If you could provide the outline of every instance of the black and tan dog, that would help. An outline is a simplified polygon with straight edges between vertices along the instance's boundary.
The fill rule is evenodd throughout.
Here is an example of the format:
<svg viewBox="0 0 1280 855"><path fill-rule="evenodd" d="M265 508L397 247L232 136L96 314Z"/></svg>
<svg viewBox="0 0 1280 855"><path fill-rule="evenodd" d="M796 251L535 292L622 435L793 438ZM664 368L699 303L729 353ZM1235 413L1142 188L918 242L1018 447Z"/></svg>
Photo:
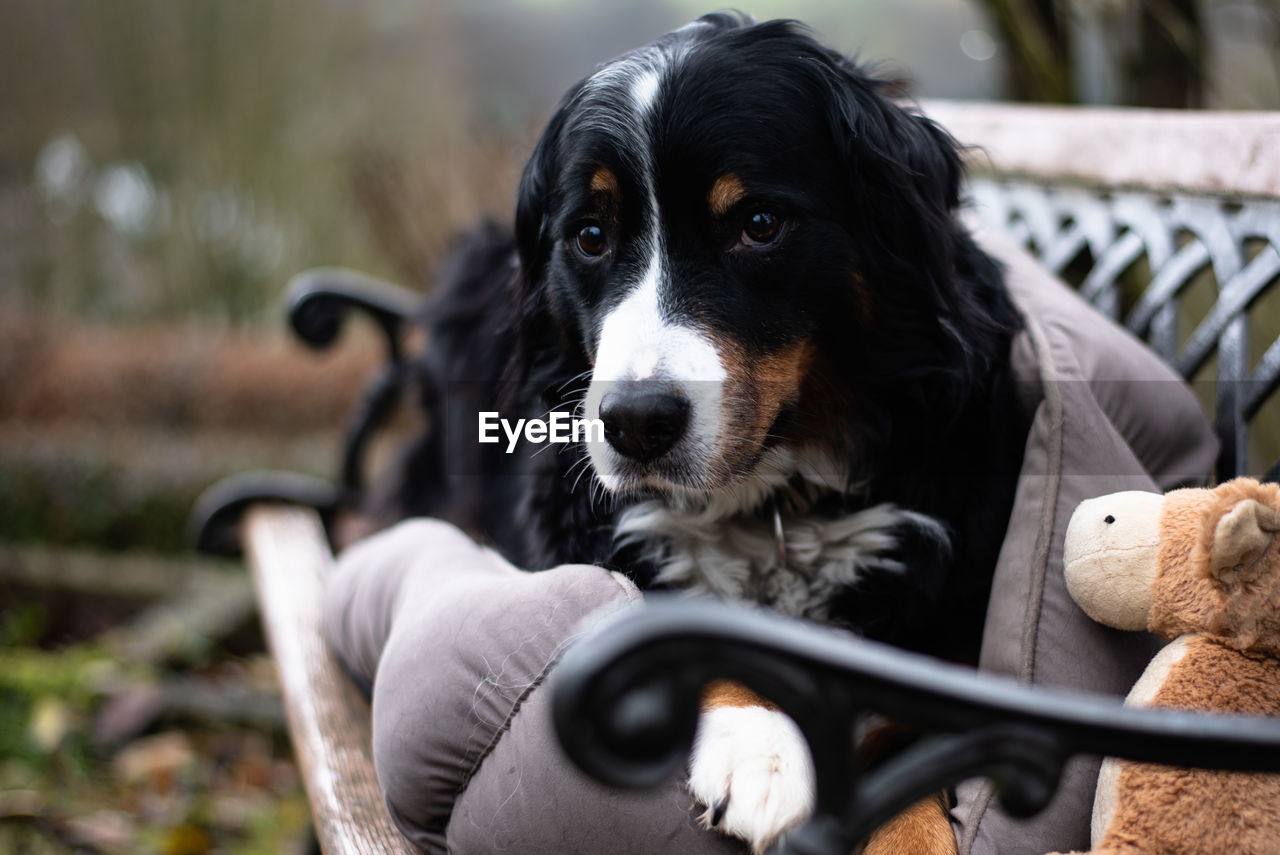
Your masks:
<svg viewBox="0 0 1280 855"><path fill-rule="evenodd" d="M452 259L429 313L430 345L420 364L434 426L409 453L391 497L395 513L443 516L499 545L515 563L535 570L564 562L597 562L624 570L643 586L691 589L747 600L916 649L962 659L977 648L992 570L1011 504L1025 428L1016 422L1008 349L1018 323L997 265L977 248L956 218L961 170L956 143L934 123L891 99L884 84L787 21L762 24L718 13L608 63L566 93L535 149L521 181L514 232L493 226L477 230ZM811 810L811 765L794 723L757 697L723 686L709 696L691 769L690 787L717 826L762 848ZM477 442L477 413L534 419L551 409L602 422L604 440L517 454ZM951 837L944 812L930 801L904 816L905 833Z"/></svg>

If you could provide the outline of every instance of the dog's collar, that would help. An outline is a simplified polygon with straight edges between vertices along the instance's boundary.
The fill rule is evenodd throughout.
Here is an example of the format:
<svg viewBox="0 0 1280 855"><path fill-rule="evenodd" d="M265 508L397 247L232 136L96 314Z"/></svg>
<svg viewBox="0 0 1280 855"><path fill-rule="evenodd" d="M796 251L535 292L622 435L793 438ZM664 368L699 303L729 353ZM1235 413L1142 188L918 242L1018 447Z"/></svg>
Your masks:
<svg viewBox="0 0 1280 855"><path fill-rule="evenodd" d="M786 546L785 535L779 503L776 496L775 496L772 502L772 510L774 534L776 540L778 563L778 569L787 569L787 550Z"/></svg>
<svg viewBox="0 0 1280 855"><path fill-rule="evenodd" d="M777 570L793 572L810 581L814 581L814 568L805 566L801 564L792 565L788 560L788 552L779 499L775 496L772 502L772 514L774 534L777 552Z"/></svg>

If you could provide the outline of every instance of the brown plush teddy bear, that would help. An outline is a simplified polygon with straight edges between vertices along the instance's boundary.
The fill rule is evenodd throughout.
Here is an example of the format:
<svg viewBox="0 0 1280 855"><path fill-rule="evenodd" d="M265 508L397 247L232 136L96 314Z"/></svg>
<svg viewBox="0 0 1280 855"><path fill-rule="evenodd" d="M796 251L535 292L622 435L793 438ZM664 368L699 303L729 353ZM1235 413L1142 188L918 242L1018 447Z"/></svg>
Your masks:
<svg viewBox="0 0 1280 855"><path fill-rule="evenodd" d="M1074 513L1066 533L1065 572L1071 597L1095 620L1120 629L1153 631L1171 642L1155 656L1128 696L1127 704L1272 715L1280 712L1280 486L1239 478L1212 489L1188 489L1162 494L1122 492L1083 502ZM1190 770L1107 759L1100 770L1092 821L1092 853L1112 855L1259 855L1280 853L1280 775Z"/></svg>

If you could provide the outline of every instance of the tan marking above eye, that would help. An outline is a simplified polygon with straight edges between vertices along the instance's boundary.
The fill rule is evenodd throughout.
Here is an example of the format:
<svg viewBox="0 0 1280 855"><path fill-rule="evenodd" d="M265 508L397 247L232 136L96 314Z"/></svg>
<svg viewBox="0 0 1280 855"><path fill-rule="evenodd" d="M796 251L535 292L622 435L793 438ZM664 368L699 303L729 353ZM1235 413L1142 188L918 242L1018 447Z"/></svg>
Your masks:
<svg viewBox="0 0 1280 855"><path fill-rule="evenodd" d="M607 168L601 167L594 172L590 180L590 190L594 193L606 194L616 201L620 194L620 190L617 178L613 172Z"/></svg>
<svg viewBox="0 0 1280 855"><path fill-rule="evenodd" d="M708 204L712 214L718 217L724 215L746 196L747 192L744 184L734 173L727 173L715 181L710 190L707 197Z"/></svg>

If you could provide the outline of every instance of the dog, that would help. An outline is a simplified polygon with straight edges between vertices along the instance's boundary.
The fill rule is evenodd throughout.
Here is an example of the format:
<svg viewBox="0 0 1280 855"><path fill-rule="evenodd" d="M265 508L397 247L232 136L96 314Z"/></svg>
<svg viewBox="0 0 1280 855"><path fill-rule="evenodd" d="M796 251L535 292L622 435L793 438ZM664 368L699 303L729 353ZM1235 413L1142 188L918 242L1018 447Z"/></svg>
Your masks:
<svg viewBox="0 0 1280 855"><path fill-rule="evenodd" d="M952 660L975 659L993 568L1010 510L1027 426L1019 421L1008 351L1020 324L997 263L978 248L958 219L962 170L958 145L940 126L892 97L891 87L859 64L821 46L800 24L712 14L600 67L563 96L531 155L519 185L514 230L486 223L468 235L440 272L440 284L424 318L429 343L414 367L431 426L412 445L381 494L385 516L430 515L445 518L499 547L515 564L534 570L568 562L592 562L624 571L643 588L689 589L741 600ZM707 691L688 786L705 811L704 821L763 850L811 812L813 771L802 736L786 716L739 685L718 683ZM531 419L558 411L602 426L603 437L517 452L478 439L477 414ZM911 809L873 839L867 851L945 853L956 848L944 804L932 799Z"/></svg>

